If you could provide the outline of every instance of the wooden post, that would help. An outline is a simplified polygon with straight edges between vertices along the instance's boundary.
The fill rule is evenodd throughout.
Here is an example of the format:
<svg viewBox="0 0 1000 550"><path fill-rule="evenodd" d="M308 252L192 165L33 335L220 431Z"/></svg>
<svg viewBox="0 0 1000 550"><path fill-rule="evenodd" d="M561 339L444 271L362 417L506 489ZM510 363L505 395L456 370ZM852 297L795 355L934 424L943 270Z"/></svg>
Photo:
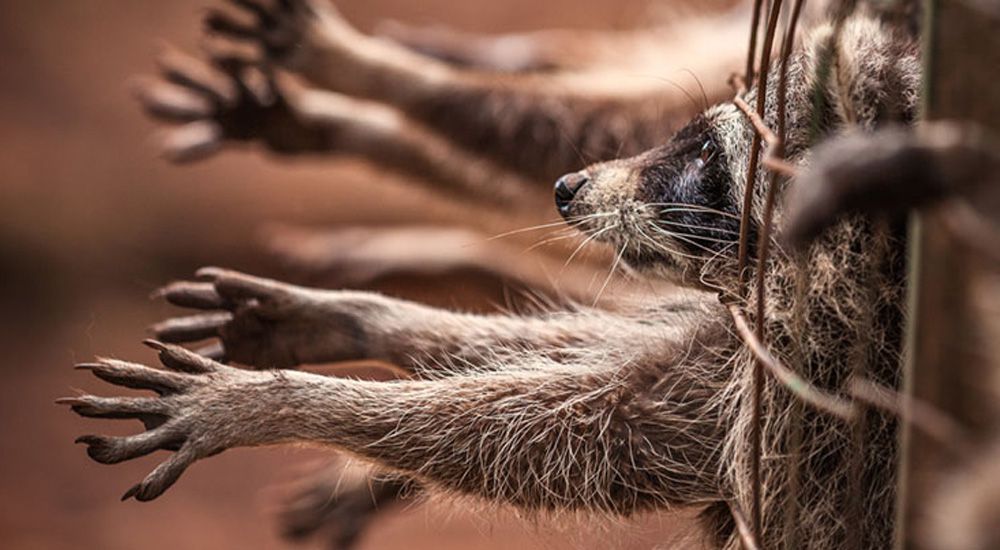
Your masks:
<svg viewBox="0 0 1000 550"><path fill-rule="evenodd" d="M907 328L907 356L904 371L904 391L939 408L966 428L973 437L984 436L994 428L996 405L985 381L990 379L989 365L974 354L975 346L970 340L983 320L972 314L970 284L982 268L970 252L951 241L940 214L932 211L916 216L911 226L909 289L910 324ZM1000 135L1000 30L997 19L981 12L976 3L965 0L925 0L924 53L924 120L971 120ZM897 504L896 548L916 548L923 507L931 501L939 475L954 466L955 458L930 439L905 426L901 429L900 450L899 492Z"/></svg>

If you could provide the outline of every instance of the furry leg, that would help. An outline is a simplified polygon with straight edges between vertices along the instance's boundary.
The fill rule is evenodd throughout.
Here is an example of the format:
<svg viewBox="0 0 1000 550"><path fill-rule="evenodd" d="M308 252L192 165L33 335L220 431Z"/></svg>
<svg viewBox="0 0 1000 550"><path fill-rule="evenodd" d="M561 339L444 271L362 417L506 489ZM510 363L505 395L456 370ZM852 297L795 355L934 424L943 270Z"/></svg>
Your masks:
<svg viewBox="0 0 1000 550"><path fill-rule="evenodd" d="M593 349L627 349L638 335L651 339L675 339L712 300L697 294L679 294L675 302L656 313L656 322L640 322L621 315L594 310L546 316L479 315L450 312L366 292L313 290L217 268L204 268L197 273L207 282L176 282L157 292L175 305L209 311L201 314L165 320L152 328L156 337L167 342L184 343L218 337L222 344L210 357L229 359L260 368L287 368L306 363L369 359L389 361L419 376L435 377L462 372L488 370L505 366L497 357L539 353L555 361L569 362Z"/></svg>
<svg viewBox="0 0 1000 550"><path fill-rule="evenodd" d="M230 39L255 42L277 62L325 88L394 105L413 118L438 131L458 145L480 152L520 173L545 182L592 162L638 153L664 140L677 124L701 108L669 78L638 76L634 70L592 75L502 75L463 70L390 41L362 34L346 23L332 6L319 0L293 0L265 13L256 26L240 25L222 11L209 17L209 30ZM727 93L721 84L737 57L737 48L719 50L717 43L703 65L714 73L701 79L710 84L713 100ZM702 42L686 44L682 41L674 46L685 51L703 46ZM691 60L687 58L675 71Z"/></svg>
<svg viewBox="0 0 1000 550"><path fill-rule="evenodd" d="M227 143L252 142L263 144L271 152L288 155L323 153L362 156L383 167L410 175L461 196L489 203L501 203L511 206L542 203L542 191L511 172L480 156L457 149L445 139L389 107L333 93L303 88L290 79L280 79L248 61L226 56L212 57L213 68L172 49L161 57L161 80L144 80L137 89L138 99L153 117L169 123L184 123L166 133L163 148L166 156L177 161L195 160L216 152Z"/></svg>
<svg viewBox="0 0 1000 550"><path fill-rule="evenodd" d="M153 418L144 434L122 437L84 436L91 457L111 464L167 448L177 451L124 496L152 500L168 489L193 462L234 447L265 445L299 441L329 444L442 489L535 510L582 510L618 514L673 505L695 505L721 499L719 475L720 442L726 425L713 398L722 382L715 364L701 370L646 364L639 358L625 370L617 362L562 369L543 360L522 364L516 371L430 381L372 382L332 378L294 371L255 372L225 367L181 348L152 342L168 371L110 360L86 366L103 379L123 386L158 389L159 398L103 398L87 395L59 400L81 415L106 418ZM697 360L681 342L675 342L677 361Z"/></svg>

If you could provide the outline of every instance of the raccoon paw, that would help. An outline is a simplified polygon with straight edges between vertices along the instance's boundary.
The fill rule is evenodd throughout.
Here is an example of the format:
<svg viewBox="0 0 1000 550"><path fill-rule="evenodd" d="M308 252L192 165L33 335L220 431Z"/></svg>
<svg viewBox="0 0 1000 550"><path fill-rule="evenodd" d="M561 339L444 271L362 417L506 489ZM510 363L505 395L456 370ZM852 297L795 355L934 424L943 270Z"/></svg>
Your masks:
<svg viewBox="0 0 1000 550"><path fill-rule="evenodd" d="M359 323L349 312L341 311L342 295L336 292L309 289L219 268L203 268L196 273L203 281L184 281L172 283L153 294L175 305L205 311L194 315L172 318L154 325L151 330L157 339L171 343L191 343L211 338L218 338L218 343L201 349L198 353L219 361L231 361L261 369L288 368L303 364L364 358L360 342L364 340Z"/></svg>
<svg viewBox="0 0 1000 550"><path fill-rule="evenodd" d="M166 369L157 369L138 364L109 359L78 365L80 369L88 370L101 379L118 386L155 392L157 397L102 397L87 395L57 399L57 404L70 406L74 412L84 417L115 419L139 419L147 430L131 436L86 435L77 439L77 443L87 444L87 454L96 462L114 464L150 454L160 449L175 452L126 493L121 499L151 500L158 497L176 482L186 469L196 461L237 446L259 444L261 430L254 429L254 409L233 406L235 396L245 396L243 402L252 403L254 392L272 375L229 368L182 348L148 340L146 344L157 350Z"/></svg>
<svg viewBox="0 0 1000 550"><path fill-rule="evenodd" d="M341 480L340 468L326 470L313 477L304 480L285 502L278 518L283 535L290 540L303 540L311 538L321 538L327 541L331 550L347 550L355 545L369 525L380 513L398 503L409 491L408 483L401 479L378 479L366 477L354 480Z"/></svg>

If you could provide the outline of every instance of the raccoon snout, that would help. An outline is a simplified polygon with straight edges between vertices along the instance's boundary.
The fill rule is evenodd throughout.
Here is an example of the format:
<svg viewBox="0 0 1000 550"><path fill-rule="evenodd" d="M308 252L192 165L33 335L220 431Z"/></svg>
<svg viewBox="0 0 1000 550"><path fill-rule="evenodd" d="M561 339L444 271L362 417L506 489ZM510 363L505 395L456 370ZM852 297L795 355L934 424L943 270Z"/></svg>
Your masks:
<svg viewBox="0 0 1000 550"><path fill-rule="evenodd" d="M558 179L554 187L554 192L556 205L559 211L564 217L569 215L570 205L572 201L580 189L584 187L590 180L589 176L584 172L580 171L567 174Z"/></svg>

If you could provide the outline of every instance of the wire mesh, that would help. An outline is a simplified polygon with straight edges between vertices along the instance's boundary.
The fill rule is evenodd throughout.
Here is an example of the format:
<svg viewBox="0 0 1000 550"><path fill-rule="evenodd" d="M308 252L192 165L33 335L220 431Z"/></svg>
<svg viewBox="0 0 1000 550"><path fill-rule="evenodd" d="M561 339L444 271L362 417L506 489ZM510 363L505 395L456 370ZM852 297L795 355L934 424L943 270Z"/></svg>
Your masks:
<svg viewBox="0 0 1000 550"><path fill-rule="evenodd" d="M730 502L733 519L744 548L768 548L761 527L762 393L766 374L796 398L796 406L804 405L850 422L852 444L849 458L849 476L843 521L848 527L844 547L862 547L864 535L857 529L865 506L862 479L865 467L866 407L872 407L896 416L902 425L912 428L961 461L976 453L972 430L930 400L920 400L909 392L900 393L867 377L871 343L860 339L851 351L851 372L840 396L821 390L780 361L765 345L766 281L768 261L772 240L774 207L780 178L796 176L796 167L785 160L787 67L804 0L795 0L789 13L783 10L782 0L754 0L745 73L730 80L736 92L733 102L753 128L740 223L738 265L738 299L728 305L737 332L754 359L751 401L751 499L748 517L744 513L746 502ZM787 455L789 470L783 541L788 548L796 547L799 482L798 473L803 418L793 413ZM961 241L969 241L969 250L994 263L999 256L987 236L993 232L972 225L978 216L955 216L941 215L942 225ZM795 256L796 291L792 305L792 332L795 338L804 337L805 295L810 275L806 255ZM776 76L778 89L774 102L773 130L765 119L773 44L782 15L786 17ZM750 249L751 217L757 196L758 178L767 186L755 250ZM833 36L838 35L845 20L858 7L856 0L844 0L832 6ZM829 76L831 58L819 58L816 77L823 79ZM748 320L750 273L754 273L753 327ZM804 366L805 357L793 349L790 361ZM903 515L897 514L897 545L903 540L900 536ZM751 106L745 98L755 91L755 106ZM899 480L900 494L906 492L907 480ZM872 258L886 250L875 249L867 251ZM864 267L877 275L874 265ZM899 475L906 474L905 459ZM905 378L913 375L912 369L903 373ZM896 503L901 510L906 497ZM875 232L887 230L883 227L875 226ZM907 334L907 341L912 343L913 334ZM758 174L761 167L768 172Z"/></svg>
<svg viewBox="0 0 1000 550"><path fill-rule="evenodd" d="M762 0L754 0L745 76L736 75L730 80L735 90L734 104L750 123L753 130L740 225L738 261L739 303L728 304L738 334L755 359L752 399L751 440L751 505L749 521L735 502L729 504L744 548L762 548L767 543L762 539L761 424L761 399L765 371L803 404L851 423L854 442L851 459L852 478L844 520L856 522L861 513L862 502L860 480L863 468L863 424L859 404L871 405L896 415L903 421L958 452L966 451L969 445L952 421L929 404L902 397L894 390L865 378L865 353L859 353L844 398L819 389L783 363L768 350L765 343L766 277L773 231L773 216L779 177L795 177L797 168L785 160L787 69L804 0L795 0L787 19L780 49L775 110L776 131L767 125L765 114L772 50L783 5L782 0L773 0L766 5ZM743 310L747 306L750 253L750 229L758 172L761 167L767 170L764 209L756 248L754 278L755 287L754 324L752 329ZM835 13L835 34L854 6L855 2L845 2ZM759 64L754 64L762 11L768 8L769 12L764 27L764 39L760 45ZM804 257L798 260L799 286L803 286L808 273ZM744 97L756 82L755 106L751 106ZM858 535L847 540L848 546L858 547L863 543ZM804 289L796 293L796 307L803 308ZM786 527L795 524L793 518L786 521ZM798 452L798 447L789 450L793 456Z"/></svg>
<svg viewBox="0 0 1000 550"><path fill-rule="evenodd" d="M762 141L768 140L768 156L781 158L783 154L784 109L782 104L781 112L780 134L774 134L763 121L766 105L768 80L774 39L783 2L779 0L772 0L760 56L755 111L751 111L741 96L754 81L754 61L758 28L763 6L761 0L755 0L752 20L745 82L735 79L736 91L734 101L743 113L747 115L754 129L748 164L739 235L738 258L739 296L745 300L751 213ZM778 364L759 352L766 351L762 345L755 346L747 329L740 334L757 357L753 373L751 437L751 528L758 544L762 543L762 504L761 459L762 452L761 417L764 364L772 366ZM758 345L764 338L764 323L763 312L765 303L763 275L767 260L767 247L757 249L757 279L758 299L755 338ZM787 82L787 62L790 57L790 46L800 10L795 9L783 41L789 47L783 48L779 81L779 89L782 96ZM760 239L769 239L772 223L773 195L777 174L773 170L769 179L768 201ZM730 309L738 326L746 324L739 309L735 306ZM801 8L801 0L797 0L796 7Z"/></svg>

